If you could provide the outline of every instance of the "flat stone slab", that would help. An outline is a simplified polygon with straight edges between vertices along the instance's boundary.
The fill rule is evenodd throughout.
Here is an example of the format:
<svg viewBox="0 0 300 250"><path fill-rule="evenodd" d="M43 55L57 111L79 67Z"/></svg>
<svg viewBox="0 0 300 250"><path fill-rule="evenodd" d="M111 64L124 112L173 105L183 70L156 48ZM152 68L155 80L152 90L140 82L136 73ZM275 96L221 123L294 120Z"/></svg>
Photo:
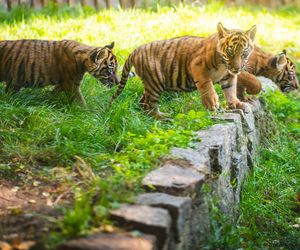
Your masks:
<svg viewBox="0 0 300 250"><path fill-rule="evenodd" d="M202 149L200 153L197 149L187 148L179 148L173 147L175 148L172 148L170 153L170 157L176 159L184 159L188 161L191 167L202 173L206 175L209 174L210 165L210 161L208 151L206 152Z"/></svg>
<svg viewBox="0 0 300 250"><path fill-rule="evenodd" d="M103 233L99 232L101 233L96 233L83 238L75 239L64 243L57 248L57 250L157 250L156 243L156 237L152 235L144 235L137 237L135 237L127 233L122 234L118 233L113 233L111 234L107 233Z"/></svg>
<svg viewBox="0 0 300 250"><path fill-rule="evenodd" d="M144 178L142 183L144 187L149 189L153 191L153 187L157 191L166 193L171 194L177 196L185 196L193 193L196 191L198 192L201 186L205 179L205 175L200 173L196 170L188 167L184 168L174 164L176 163L167 163L159 168L151 172Z"/></svg>
<svg viewBox="0 0 300 250"><path fill-rule="evenodd" d="M168 236L170 231L171 225L171 217L168 211L162 208L158 208L142 205L124 205L118 209L110 211L111 218L116 221L119 225L124 227L129 230L133 230L132 229L141 231L147 234L151 234L156 236L158 244L158 249L164 249L168 241Z"/></svg>
<svg viewBox="0 0 300 250"><path fill-rule="evenodd" d="M172 219L172 229L175 233L175 238L179 241L180 235L184 233L186 221L187 221L191 214L192 199L188 197L178 197L170 195L163 193L147 193L139 195L135 198L135 203L146 205L157 207L161 207L166 209L170 212Z"/></svg>

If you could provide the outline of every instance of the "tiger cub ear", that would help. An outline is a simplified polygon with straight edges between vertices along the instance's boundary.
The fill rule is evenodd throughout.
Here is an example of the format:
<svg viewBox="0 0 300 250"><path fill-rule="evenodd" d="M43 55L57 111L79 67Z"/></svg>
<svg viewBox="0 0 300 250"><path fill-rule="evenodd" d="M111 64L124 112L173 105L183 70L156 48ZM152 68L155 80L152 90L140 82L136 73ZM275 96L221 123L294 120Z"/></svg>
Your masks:
<svg viewBox="0 0 300 250"><path fill-rule="evenodd" d="M257 29L257 27L258 26L254 25L247 31L246 32L246 33L250 38L253 42L254 41Z"/></svg>
<svg viewBox="0 0 300 250"><path fill-rule="evenodd" d="M270 63L271 67L272 67L280 71L282 71L285 67L287 63L286 53L285 49L284 51L280 53L280 54L276 56L271 59L270 58Z"/></svg>
<svg viewBox="0 0 300 250"><path fill-rule="evenodd" d="M91 51L89 57L90 55L90 59L92 62L96 62L96 60L98 56L99 52L99 48L96 48Z"/></svg>
<svg viewBox="0 0 300 250"><path fill-rule="evenodd" d="M111 50L114 48L114 43L115 45L114 41L110 44L105 46L105 48L107 48Z"/></svg>
<svg viewBox="0 0 300 250"><path fill-rule="evenodd" d="M89 56L91 61L95 63L100 63L105 55L105 52L102 47L98 47L96 48L91 51Z"/></svg>
<svg viewBox="0 0 300 250"><path fill-rule="evenodd" d="M228 33L228 30L225 28L224 27L220 21L217 26L217 28L219 39L221 39L225 37Z"/></svg>
<svg viewBox="0 0 300 250"><path fill-rule="evenodd" d="M281 71L282 70L284 69L287 63L286 52L285 50L277 56L276 68Z"/></svg>

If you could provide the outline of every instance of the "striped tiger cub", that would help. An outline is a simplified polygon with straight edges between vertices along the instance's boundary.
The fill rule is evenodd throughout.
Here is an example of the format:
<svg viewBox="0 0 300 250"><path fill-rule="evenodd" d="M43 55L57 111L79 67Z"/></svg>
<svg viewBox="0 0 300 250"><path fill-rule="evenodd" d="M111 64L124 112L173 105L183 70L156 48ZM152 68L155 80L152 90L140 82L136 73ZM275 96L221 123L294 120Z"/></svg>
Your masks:
<svg viewBox="0 0 300 250"><path fill-rule="evenodd" d="M104 84L108 86L118 83L117 73L117 61L115 55L111 52L114 46L114 42L103 47L97 47L85 45L75 41L67 40L57 41L35 40L12 40L10 41L0 41L0 81L7 83L5 91L17 92L23 87L42 87L48 85L55 85L55 91L64 91L68 94L70 94L72 99L77 99L83 105L85 105L85 101L80 91L80 84L85 72L88 72Z"/></svg>
<svg viewBox="0 0 300 250"><path fill-rule="evenodd" d="M198 89L201 95L202 102L207 109L211 110L215 110L219 108L218 96L212 84L220 81L227 101L230 108L245 108L244 104L237 99L236 92L236 88L237 76L244 66L246 60L254 47L253 42L256 31L256 25L247 31L237 30L226 30L220 22L217 27L217 33L207 38L203 38L194 36L187 36L165 40L152 42L141 46L131 53L125 63L122 73L122 77L116 93L113 97L112 100L119 96L126 84L131 67L134 66L136 74L143 80L144 86L144 93L140 101L140 103L145 111L157 118L163 118L166 114L161 113L158 108L158 103L160 96L163 91L191 91Z"/></svg>
<svg viewBox="0 0 300 250"><path fill-rule="evenodd" d="M275 82L282 92L289 92L295 90L299 88L299 83L297 77L295 64L286 56L286 50L285 50L277 55L273 55L265 52L261 49L259 47L255 46L246 64L246 70L252 74L238 75L238 97L242 100L244 99L244 95L245 89L248 94L257 94L261 88L260 83L254 80L255 77L252 75L259 76L263 76L270 79Z"/></svg>

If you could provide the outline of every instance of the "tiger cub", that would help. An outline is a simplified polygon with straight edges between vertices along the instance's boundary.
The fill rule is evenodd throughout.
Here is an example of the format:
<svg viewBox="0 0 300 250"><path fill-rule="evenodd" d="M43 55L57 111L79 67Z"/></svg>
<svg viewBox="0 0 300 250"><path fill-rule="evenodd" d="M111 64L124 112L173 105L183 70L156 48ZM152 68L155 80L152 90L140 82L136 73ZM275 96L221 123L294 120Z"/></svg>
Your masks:
<svg viewBox="0 0 300 250"><path fill-rule="evenodd" d="M205 39L194 36L187 36L165 40L152 42L148 44L140 46L131 53L126 61L123 69L121 81L115 94L112 99L113 100L120 95L126 84L131 67L134 66L137 74L143 80L144 86L144 93L140 101L140 103L145 111L158 118L163 118L166 114L161 113L158 108L158 103L160 96L163 91L191 91L198 89L201 96L202 102L207 109L212 110L216 110L219 106L218 96L212 84L221 81L225 96L230 108L245 108L244 104L237 99L236 90L237 75L242 69L246 60L254 47L253 42L256 31L256 25L247 31L237 30L226 30L220 22L217 27L217 33Z"/></svg>
<svg viewBox="0 0 300 250"><path fill-rule="evenodd" d="M55 91L64 91L71 95L72 99L77 99L83 105L85 105L85 101L80 91L80 83L85 72L88 72L104 84L108 86L118 83L117 73L117 61L115 55L111 52L114 46L114 42L103 47L97 47L85 45L75 41L67 40L57 41L35 40L13 40L9 41L0 41L0 81L7 82L6 91L18 92L23 87L42 87L48 85L55 85Z"/></svg>
<svg viewBox="0 0 300 250"><path fill-rule="evenodd" d="M263 76L270 79L275 82L282 92L289 92L295 90L299 88L299 84L296 72L296 68L293 62L286 56L286 52L285 50L277 55L272 55L265 52L261 49L259 47L255 46L249 58L245 68L249 73L247 74L240 74L238 77L238 84L237 86L238 96L241 101L245 98L244 95L245 89L248 94L258 94L261 89L261 85L257 80L255 81L255 76Z"/></svg>

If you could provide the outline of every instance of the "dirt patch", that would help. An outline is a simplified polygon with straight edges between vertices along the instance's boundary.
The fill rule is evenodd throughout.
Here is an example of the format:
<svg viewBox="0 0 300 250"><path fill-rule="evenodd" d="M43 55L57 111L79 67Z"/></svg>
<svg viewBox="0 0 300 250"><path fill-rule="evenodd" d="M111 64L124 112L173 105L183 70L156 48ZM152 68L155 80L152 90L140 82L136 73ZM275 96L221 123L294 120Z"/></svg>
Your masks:
<svg viewBox="0 0 300 250"><path fill-rule="evenodd" d="M81 158L76 156L76 161L69 170L63 167L55 167L48 171L42 168L26 168L19 171L16 165L13 172L0 172L0 250L24 250L29 249L33 245L33 249L44 250L43 243L49 233L58 229L56 222L60 220L63 215L61 207L71 207L73 203L73 192L74 188L90 182L95 176L90 167ZM38 241L38 245L34 244Z"/></svg>
<svg viewBox="0 0 300 250"><path fill-rule="evenodd" d="M34 241L39 241L46 236L53 227L55 227L55 220L62 215L57 205L66 205L70 204L71 198L71 191L69 186L56 183L46 182L38 180L34 180L25 184L19 181L18 182L0 178L0 240L11 243L15 242Z"/></svg>

